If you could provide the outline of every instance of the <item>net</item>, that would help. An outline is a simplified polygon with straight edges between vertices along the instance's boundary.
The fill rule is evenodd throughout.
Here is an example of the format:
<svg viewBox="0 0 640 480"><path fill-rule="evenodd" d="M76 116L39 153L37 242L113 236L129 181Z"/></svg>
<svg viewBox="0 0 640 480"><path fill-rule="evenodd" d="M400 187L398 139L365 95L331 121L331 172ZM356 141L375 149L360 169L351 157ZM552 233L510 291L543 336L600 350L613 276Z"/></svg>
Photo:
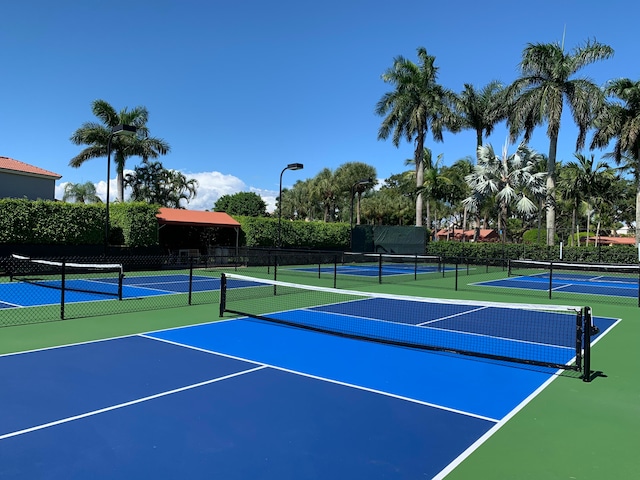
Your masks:
<svg viewBox="0 0 640 480"><path fill-rule="evenodd" d="M29 257L13 254L10 261L10 280L28 283L42 287L93 294L112 296L122 299L122 287L124 274L122 265L98 263L94 264L84 263L63 262L39 259L33 259Z"/></svg>
<svg viewBox="0 0 640 480"><path fill-rule="evenodd" d="M591 321L591 310L587 307L496 303L424 298L326 288L260 279L234 274L223 274L221 281L220 316L226 312L290 326L349 337L415 348L481 357L496 360L589 372Z"/></svg>
<svg viewBox="0 0 640 480"><path fill-rule="evenodd" d="M345 252L343 255L343 269L338 273L354 275L377 277L381 283L383 277L391 279L395 276L402 276L411 275L415 280L419 275L426 274L433 274L441 271L441 258L437 256L376 253L367 253Z"/></svg>
<svg viewBox="0 0 640 480"><path fill-rule="evenodd" d="M640 265L590 264L525 260L509 260L508 276L520 277L520 281L529 283L524 287L548 289L550 295L552 291L560 292L591 294L640 298Z"/></svg>

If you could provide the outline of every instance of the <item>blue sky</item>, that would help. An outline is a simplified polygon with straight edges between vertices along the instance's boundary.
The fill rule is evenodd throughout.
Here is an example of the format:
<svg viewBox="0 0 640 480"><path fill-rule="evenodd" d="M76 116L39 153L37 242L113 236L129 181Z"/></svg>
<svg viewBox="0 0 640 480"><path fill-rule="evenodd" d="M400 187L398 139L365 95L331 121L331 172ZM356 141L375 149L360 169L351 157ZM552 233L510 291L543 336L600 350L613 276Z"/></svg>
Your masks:
<svg viewBox="0 0 640 480"><path fill-rule="evenodd" d="M380 179L405 170L404 160L412 157L413 145L406 143L397 148L389 141L376 140L381 118L374 113L375 104L390 88L380 78L398 54L415 61L419 45L436 57L440 84L459 93L467 82L480 88L496 78L506 84L516 79L522 52L528 43L560 42L565 31L565 49L570 50L593 38L614 48L614 57L586 68L582 73L600 85L614 77L640 78L639 42L634 23L640 13L640 4L626 0L541 0L523 3L516 0L435 2L426 0L348 0L298 1L140 0L134 2L118 0L27 0L20 2L4 2L0 8L0 64L2 68L0 95L0 154L61 174L56 194L59 199L64 182L95 182L101 195L106 191L106 159L92 159L76 170L67 164L81 149L68 139L83 122L92 121L91 102L104 98L118 110L142 105L148 108L150 133L170 143L172 153L160 158L166 168L177 169L200 182L198 197L188 208L209 210L221 195L254 190L273 207L282 168L291 162L304 162L305 170L285 172L284 187L313 176L326 167L333 169L346 162L357 161L375 165ZM445 165L474 153L475 135L471 131L446 135L443 143L426 142L435 155L443 154ZM572 160L577 131L568 117L561 126L558 159ZM538 129L529 145L547 154L548 144L544 128ZM498 150L506 141L506 131L501 125L488 140ZM133 157L126 165L131 169L141 160Z"/></svg>

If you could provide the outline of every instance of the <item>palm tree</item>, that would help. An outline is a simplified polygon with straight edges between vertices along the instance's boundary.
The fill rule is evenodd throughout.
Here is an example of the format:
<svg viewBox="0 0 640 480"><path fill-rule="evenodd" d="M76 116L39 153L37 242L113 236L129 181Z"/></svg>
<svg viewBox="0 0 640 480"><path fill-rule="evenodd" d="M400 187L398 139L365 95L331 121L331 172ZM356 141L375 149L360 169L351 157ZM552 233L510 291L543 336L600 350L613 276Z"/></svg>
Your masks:
<svg viewBox="0 0 640 480"><path fill-rule="evenodd" d="M508 105L506 101L505 92L504 88L500 82L494 80L478 91L472 84L464 84L464 89L460 94L455 97L455 109L459 117L461 124L461 129L471 129L475 131L476 135L476 151L483 143L483 138L490 136L496 124L507 118Z"/></svg>
<svg viewBox="0 0 640 480"><path fill-rule="evenodd" d="M391 135L394 146L398 146L403 138L409 142L413 141L415 145L414 154L416 177L416 188L421 189L424 179L423 154L426 137L430 128L434 141L443 142L443 130L448 129L455 132L458 128L452 108L455 94L437 83L438 68L434 66L435 57L428 54L424 47L420 47L417 51L419 61L417 65L401 56L395 58L392 66L382 76L383 81L394 86L394 90L383 95L376 105L376 113L384 118L378 132L378 139L386 139ZM419 191L416 197L416 226L422 226L423 196Z"/></svg>
<svg viewBox="0 0 640 480"><path fill-rule="evenodd" d="M334 173L328 168L324 168L314 177L312 191L314 196L319 202L322 205L324 213L324 221L329 222L334 220L335 212L335 202L338 189L335 182Z"/></svg>
<svg viewBox="0 0 640 480"><path fill-rule="evenodd" d="M606 147L611 140L615 139L613 156L618 163L626 161L625 167L631 170L636 188L635 214L636 236L636 244L640 244L640 81L634 82L626 78L622 78L610 82L605 89L605 93L618 101L608 102L599 114L594 122L596 129L591 145L592 149Z"/></svg>
<svg viewBox="0 0 640 480"><path fill-rule="evenodd" d="M596 61L606 59L613 55L613 49L606 45L589 41L583 46L565 54L563 44L530 44L525 48L520 65L521 75L509 88L509 96L513 101L509 122L513 139L524 130L524 143L529 142L535 127L547 121L547 135L550 141L548 159L546 204L547 214L547 245L553 245L555 241L555 172L557 145L564 102L566 101L579 131L576 143L576 150L581 150L584 146L586 133L593 119L594 113L598 111L603 102L602 90L587 78L571 78L582 68Z"/></svg>
<svg viewBox="0 0 640 480"><path fill-rule="evenodd" d="M71 136L71 141L77 145L90 145L69 161L69 165L75 168L79 167L86 161L93 158L107 157L108 143L112 128L121 124L134 126L138 129L135 137L112 136L111 147L116 165L117 179L117 198L120 202L124 201L124 168L127 157L139 156L145 159L156 158L169 152L171 146L162 139L150 137L146 124L148 120L148 112L145 107L139 106L131 110L125 108L118 113L109 103L103 100L95 100L92 105L92 112L102 123L86 122Z"/></svg>
<svg viewBox="0 0 640 480"><path fill-rule="evenodd" d="M66 183L62 200L66 202L72 199L77 203L100 203L103 201L96 195L96 186L91 182L90 181L83 183Z"/></svg>
<svg viewBox="0 0 640 480"><path fill-rule="evenodd" d="M594 159L594 154L589 157L582 154L574 154L577 161L569 161L561 170L559 182L560 191L563 198L571 202L572 208L571 245L573 245L574 234L576 230L577 213L582 201L601 196L603 191L610 182L616 177L607 163L600 161L596 163Z"/></svg>
<svg viewBox="0 0 640 480"><path fill-rule="evenodd" d="M182 200L189 201L196 197L198 182L194 179L189 179L181 172L164 168L160 161L152 162L144 160L142 165L135 168L134 172L125 176L125 185L132 188L131 200L136 201L142 201L172 208L182 208L180 204Z"/></svg>
<svg viewBox="0 0 640 480"><path fill-rule="evenodd" d="M355 212L355 224L360 226L361 220L360 209L362 194L374 188L377 177L377 173L375 167L362 162L348 162L339 166L334 173L335 181L339 187L341 195L345 201L340 206L340 211L343 215L343 219L350 220ZM356 203L354 212L353 208L354 196ZM345 215L349 215L348 219Z"/></svg>
<svg viewBox="0 0 640 480"><path fill-rule="evenodd" d="M498 228L502 230L503 240L506 241L506 223L510 208L515 208L519 213L530 214L537 209L535 195L544 191L544 181L547 174L539 171L539 163L542 156L521 142L514 154L508 156L506 144L503 149L502 158L496 155L491 145L483 146L478 149L478 162L473 171L466 179L473 193L462 202L473 212L476 212L487 198L494 197L499 207Z"/></svg>

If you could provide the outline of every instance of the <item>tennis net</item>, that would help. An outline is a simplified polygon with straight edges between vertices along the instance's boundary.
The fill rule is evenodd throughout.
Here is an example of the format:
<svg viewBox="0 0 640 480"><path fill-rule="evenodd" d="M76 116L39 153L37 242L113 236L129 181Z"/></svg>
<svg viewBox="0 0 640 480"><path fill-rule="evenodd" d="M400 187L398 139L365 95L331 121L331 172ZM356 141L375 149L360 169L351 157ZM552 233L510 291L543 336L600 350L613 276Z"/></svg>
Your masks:
<svg viewBox="0 0 640 480"><path fill-rule="evenodd" d="M234 274L223 274L221 279L220 316L229 313L300 328L352 338L409 347L478 357L501 361L580 371L586 382L590 379L591 308L553 305L515 304L436 299L334 289L261 279Z"/></svg>
<svg viewBox="0 0 640 480"><path fill-rule="evenodd" d="M71 291L111 296L122 300L123 268L121 264L91 263L78 263L38 259L33 259L29 257L13 254L10 260L10 280L28 283L43 287L57 289L64 291Z"/></svg>
<svg viewBox="0 0 640 480"><path fill-rule="evenodd" d="M343 266L349 267L349 270L343 270L341 273L364 276L370 276L377 277L381 284L384 277L391 278L395 276L410 275L415 279L422 274L433 274L437 272L441 272L441 259L439 256L419 255L376 253L343 252Z"/></svg>
<svg viewBox="0 0 640 480"><path fill-rule="evenodd" d="M508 276L521 277L528 282L542 284L548 292L551 299L552 292L562 292L617 296L637 297L640 307L640 265L594 264L526 260L509 260Z"/></svg>

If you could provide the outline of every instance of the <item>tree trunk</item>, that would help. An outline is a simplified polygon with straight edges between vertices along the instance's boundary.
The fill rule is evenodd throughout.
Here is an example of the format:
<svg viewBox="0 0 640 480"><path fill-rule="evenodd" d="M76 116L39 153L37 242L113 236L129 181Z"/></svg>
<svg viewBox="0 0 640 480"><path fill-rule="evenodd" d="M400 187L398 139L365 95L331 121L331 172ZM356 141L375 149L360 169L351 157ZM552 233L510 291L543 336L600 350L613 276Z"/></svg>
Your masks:
<svg viewBox="0 0 640 480"><path fill-rule="evenodd" d="M557 150L558 135L557 134L550 136L550 143L547 170L547 179L546 183L547 187L546 200L546 206L547 210L546 215L547 239L547 245L552 247L555 243L556 226L555 221L555 209L556 205L555 190L556 186L555 177L555 165Z"/></svg>
<svg viewBox="0 0 640 480"><path fill-rule="evenodd" d="M424 183L424 132L419 132L416 141L416 147L414 152L414 156L416 173L416 188L418 189L422 187ZM421 192L419 192L416 198L416 220L415 224L418 228L423 225L422 217L423 207L423 197Z"/></svg>

